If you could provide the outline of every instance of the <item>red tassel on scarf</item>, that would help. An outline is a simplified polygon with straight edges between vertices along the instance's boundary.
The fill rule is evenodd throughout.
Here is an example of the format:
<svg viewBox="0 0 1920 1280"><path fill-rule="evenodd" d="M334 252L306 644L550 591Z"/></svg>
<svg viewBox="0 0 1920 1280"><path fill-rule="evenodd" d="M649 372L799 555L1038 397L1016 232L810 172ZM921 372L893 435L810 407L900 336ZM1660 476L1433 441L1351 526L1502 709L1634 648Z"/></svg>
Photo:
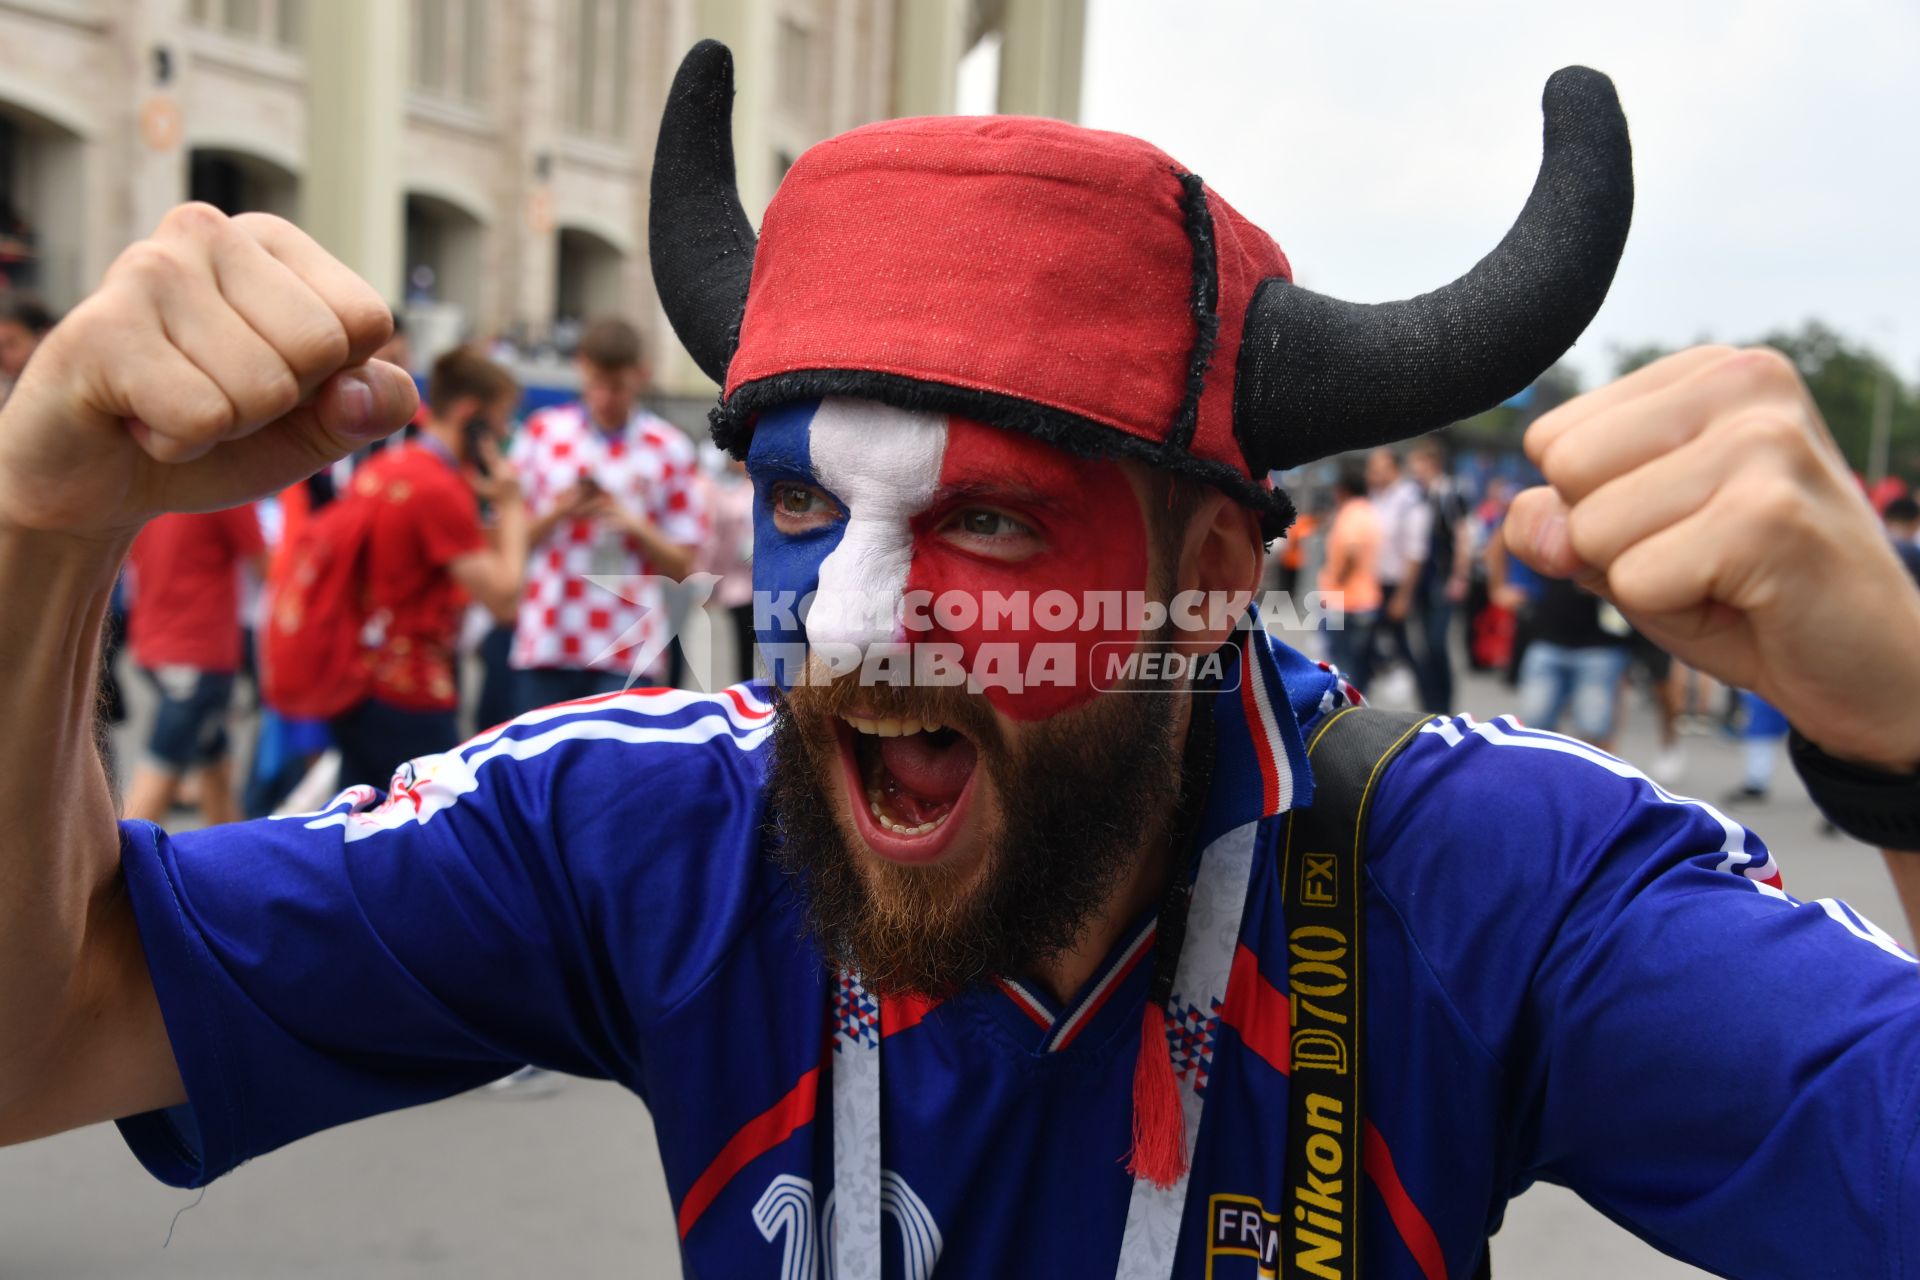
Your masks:
<svg viewBox="0 0 1920 1280"><path fill-rule="evenodd" d="M1161 1188L1171 1187L1189 1168L1182 1102L1166 1033L1166 1016L1161 1006L1148 999L1144 1008L1140 1043L1133 1081L1133 1146L1126 1165L1129 1175L1147 1180Z"/></svg>

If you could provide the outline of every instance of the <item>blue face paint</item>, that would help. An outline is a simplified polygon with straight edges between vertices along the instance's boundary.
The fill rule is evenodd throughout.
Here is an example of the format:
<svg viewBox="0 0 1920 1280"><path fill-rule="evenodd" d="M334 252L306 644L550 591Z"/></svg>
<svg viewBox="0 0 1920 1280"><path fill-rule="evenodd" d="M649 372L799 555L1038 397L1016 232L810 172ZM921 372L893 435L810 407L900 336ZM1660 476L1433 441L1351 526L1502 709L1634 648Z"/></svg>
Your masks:
<svg viewBox="0 0 1920 1280"><path fill-rule="evenodd" d="M774 523L772 502L775 486L782 481L817 486L809 449L810 426L821 402L814 400L782 405L765 413L758 419L746 466L755 488L753 573L756 638L775 684L784 689L792 688L804 666L806 635L799 604L816 590L822 561L838 546L847 525L844 517L798 535L782 532Z"/></svg>

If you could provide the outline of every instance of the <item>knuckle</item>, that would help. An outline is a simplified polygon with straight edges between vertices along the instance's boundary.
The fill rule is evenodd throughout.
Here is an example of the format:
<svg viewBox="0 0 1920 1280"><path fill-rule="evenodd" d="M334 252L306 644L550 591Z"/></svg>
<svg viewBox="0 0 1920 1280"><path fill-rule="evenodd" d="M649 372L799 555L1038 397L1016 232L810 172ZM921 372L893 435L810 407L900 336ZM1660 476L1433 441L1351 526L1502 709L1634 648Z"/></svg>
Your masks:
<svg viewBox="0 0 1920 1280"><path fill-rule="evenodd" d="M277 419L293 409L299 402L301 391L299 383L290 369L283 365L265 376L263 383L254 395L251 415L266 420Z"/></svg>
<svg viewBox="0 0 1920 1280"><path fill-rule="evenodd" d="M1736 450L1744 457L1760 453L1792 461L1812 452L1812 442L1804 425L1793 413L1768 406L1745 409L1730 419L1726 429Z"/></svg>
<svg viewBox="0 0 1920 1280"><path fill-rule="evenodd" d="M229 224L229 218L214 206L204 202L194 201L175 206L163 219L160 228L161 232L190 239L209 240L227 232Z"/></svg>
<svg viewBox="0 0 1920 1280"><path fill-rule="evenodd" d="M221 395L208 393L181 404L173 421L169 423L170 433L186 445L198 445L216 441L224 436L234 425L234 407Z"/></svg>
<svg viewBox="0 0 1920 1280"><path fill-rule="evenodd" d="M1645 570L1637 565L1608 572L1606 580L1607 590L1617 606L1628 611L1655 611L1666 602L1666 592Z"/></svg>
<svg viewBox="0 0 1920 1280"><path fill-rule="evenodd" d="M1594 567L1605 567L1612 545L1612 523L1606 512L1590 501L1576 505L1569 510L1566 518L1568 538L1573 549L1583 562Z"/></svg>
<svg viewBox="0 0 1920 1280"><path fill-rule="evenodd" d="M1757 347L1730 349L1714 366L1715 372L1739 388L1761 394L1792 392L1799 383L1799 372L1790 359L1775 348Z"/></svg>
<svg viewBox="0 0 1920 1280"><path fill-rule="evenodd" d="M329 372L344 365L350 355L350 342L346 332L338 323L316 325L313 334L303 342L297 356L298 363L307 370Z"/></svg>
<svg viewBox="0 0 1920 1280"><path fill-rule="evenodd" d="M1737 496L1749 519L1768 537L1784 534L1791 536L1803 531L1810 523L1810 498L1802 488L1786 476L1751 477L1743 481Z"/></svg>
<svg viewBox="0 0 1920 1280"><path fill-rule="evenodd" d="M1538 462L1539 469L1552 486L1571 497L1588 493L1609 477L1603 473L1602 464L1595 456L1592 441L1577 432L1570 432L1549 443Z"/></svg>
<svg viewBox="0 0 1920 1280"><path fill-rule="evenodd" d="M113 274L148 287L170 285L179 281L185 274L184 265L170 249L150 239L135 243L124 250L114 264Z"/></svg>
<svg viewBox="0 0 1920 1280"><path fill-rule="evenodd" d="M290 233L298 233L298 228L285 218L266 212L250 211L233 216L231 222L235 228L259 239L273 239L282 237Z"/></svg>
<svg viewBox="0 0 1920 1280"><path fill-rule="evenodd" d="M346 333L352 341L376 346L386 341L391 335L393 328L392 312L376 291L362 283L337 304L336 313Z"/></svg>

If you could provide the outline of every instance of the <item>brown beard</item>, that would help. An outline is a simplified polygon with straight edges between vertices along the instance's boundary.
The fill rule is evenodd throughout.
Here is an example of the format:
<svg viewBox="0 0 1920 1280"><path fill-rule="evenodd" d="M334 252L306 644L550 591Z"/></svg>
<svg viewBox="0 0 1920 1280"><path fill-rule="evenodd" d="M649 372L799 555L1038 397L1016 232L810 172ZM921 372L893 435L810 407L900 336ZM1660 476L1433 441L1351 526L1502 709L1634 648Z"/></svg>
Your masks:
<svg viewBox="0 0 1920 1280"><path fill-rule="evenodd" d="M1175 734L1177 695L1163 689L1098 696L1081 708L1029 726L1018 746L1008 743L985 705L958 689L865 687L848 678L825 687L798 686L778 700L768 789L770 843L776 863L801 882L812 932L830 962L857 969L875 992L944 996L987 977L1027 974L1073 947L1142 852L1164 858L1181 780L1181 750ZM859 838L833 812L841 767L834 718L857 702L871 714L922 719L960 729L972 739L999 803L999 819L984 835L984 856L967 867L901 867L858 852Z"/></svg>

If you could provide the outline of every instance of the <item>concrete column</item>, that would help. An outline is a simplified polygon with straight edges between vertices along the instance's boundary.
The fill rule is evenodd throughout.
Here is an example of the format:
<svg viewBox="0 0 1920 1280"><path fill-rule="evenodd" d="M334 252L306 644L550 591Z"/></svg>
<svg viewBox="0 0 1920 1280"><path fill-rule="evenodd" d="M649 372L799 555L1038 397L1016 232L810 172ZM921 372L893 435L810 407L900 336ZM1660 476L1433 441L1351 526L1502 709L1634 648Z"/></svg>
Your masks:
<svg viewBox="0 0 1920 1280"><path fill-rule="evenodd" d="M1085 0L1005 0L998 107L1002 114L1039 115L1074 121L1079 117L1085 30Z"/></svg>
<svg viewBox="0 0 1920 1280"><path fill-rule="evenodd" d="M905 117L952 114L956 105L958 63L965 52L966 0L902 0L896 5L893 48L892 115Z"/></svg>
<svg viewBox="0 0 1920 1280"><path fill-rule="evenodd" d="M775 113L777 12L771 0L700 0L696 8L697 38L715 38L728 45L734 58L736 95L733 107L733 133L738 184L742 206L756 226L777 184L771 123Z"/></svg>
<svg viewBox="0 0 1920 1280"><path fill-rule="evenodd" d="M560 15L557 0L521 0L511 51L500 63L502 90L511 93L503 102L508 158L501 232L511 237L512 314L529 337L542 340L550 331L557 286L557 234L551 178L560 126L560 97L568 70L561 65Z"/></svg>
<svg viewBox="0 0 1920 1280"><path fill-rule="evenodd" d="M126 8L118 33L123 43L120 54L131 91L127 103L131 118L115 131L121 148L115 182L125 184L124 220L115 219L115 247L150 234L168 211L188 197L188 171L182 110L191 63L184 46L186 18L183 0L152 0Z"/></svg>
<svg viewBox="0 0 1920 1280"><path fill-rule="evenodd" d="M389 0L311 0L306 5L305 50L308 92L308 162L304 185L304 226L320 243L390 299L404 296L402 145L410 67L408 56L409 6Z"/></svg>

